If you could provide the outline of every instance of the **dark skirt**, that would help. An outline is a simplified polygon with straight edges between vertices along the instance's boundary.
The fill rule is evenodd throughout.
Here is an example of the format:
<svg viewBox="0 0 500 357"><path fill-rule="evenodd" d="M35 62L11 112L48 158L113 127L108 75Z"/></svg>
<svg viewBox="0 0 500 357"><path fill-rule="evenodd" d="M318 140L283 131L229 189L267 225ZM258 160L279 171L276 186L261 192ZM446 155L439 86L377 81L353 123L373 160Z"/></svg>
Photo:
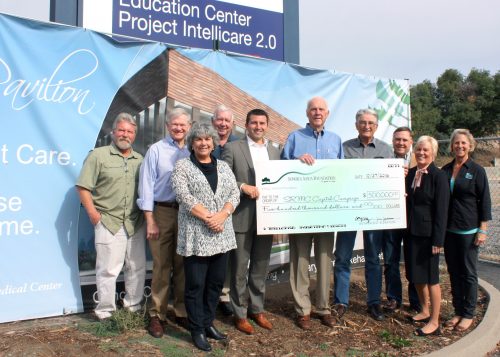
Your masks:
<svg viewBox="0 0 500 357"><path fill-rule="evenodd" d="M407 244L407 254L405 254L405 260L407 260L407 277L410 283L419 284L426 284L433 285L439 283L439 254L432 254L432 242L431 237L426 237L409 235L404 243Z"/></svg>

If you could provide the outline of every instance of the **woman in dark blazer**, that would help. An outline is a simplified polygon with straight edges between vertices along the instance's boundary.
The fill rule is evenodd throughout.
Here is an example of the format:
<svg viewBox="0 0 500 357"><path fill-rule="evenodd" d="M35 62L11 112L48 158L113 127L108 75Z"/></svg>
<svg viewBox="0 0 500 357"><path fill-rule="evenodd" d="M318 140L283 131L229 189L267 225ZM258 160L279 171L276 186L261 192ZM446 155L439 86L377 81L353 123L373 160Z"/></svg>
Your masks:
<svg viewBox="0 0 500 357"><path fill-rule="evenodd" d="M487 235L487 221L492 220L491 207L491 201L488 182L484 168L473 161L469 155L475 148L475 141L468 129L457 129L451 134L450 149L455 159L443 167L450 185L451 196L449 210L448 224L444 247L452 291L452 300L455 312L453 317L444 324L446 328L464 331L471 326L477 300L478 279L477 274L478 248L485 242Z"/></svg>
<svg viewBox="0 0 500 357"><path fill-rule="evenodd" d="M433 162L437 154L438 144L436 140L429 136L423 136L418 139L414 150L417 166L409 170L406 180L407 206L407 222L406 239L408 246L405 252L405 257L407 272L407 277L410 282L415 284L422 309L418 314L412 317L413 322L426 322L425 326L416 330L415 334L421 336L440 333L439 320L441 293L439 282L439 254L444 242L446 227L449 196L449 190L445 173L437 168ZM428 303L430 299L431 310Z"/></svg>

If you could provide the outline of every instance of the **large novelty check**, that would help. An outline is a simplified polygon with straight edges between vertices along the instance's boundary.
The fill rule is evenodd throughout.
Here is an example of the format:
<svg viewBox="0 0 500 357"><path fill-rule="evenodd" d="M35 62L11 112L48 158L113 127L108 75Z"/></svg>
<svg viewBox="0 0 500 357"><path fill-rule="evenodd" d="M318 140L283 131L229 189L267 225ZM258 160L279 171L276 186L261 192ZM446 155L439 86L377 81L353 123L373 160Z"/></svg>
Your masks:
<svg viewBox="0 0 500 357"><path fill-rule="evenodd" d="M288 160L261 162L255 162L256 182L260 192L260 197L257 202L257 234L276 234L322 232L368 230L406 228L406 222L403 159L352 159L350 160L317 160L311 167L297 160Z"/></svg>

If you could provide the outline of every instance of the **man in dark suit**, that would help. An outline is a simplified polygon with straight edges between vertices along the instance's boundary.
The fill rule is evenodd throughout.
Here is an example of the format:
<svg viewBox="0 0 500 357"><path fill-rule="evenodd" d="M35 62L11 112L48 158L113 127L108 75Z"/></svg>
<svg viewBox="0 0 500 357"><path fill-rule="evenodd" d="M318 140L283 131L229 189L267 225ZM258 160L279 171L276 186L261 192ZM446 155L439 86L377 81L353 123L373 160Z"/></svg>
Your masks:
<svg viewBox="0 0 500 357"><path fill-rule="evenodd" d="M278 160L280 156L279 150L264 138L269 122L269 115L263 109L254 109L247 113L246 124L247 135L244 139L227 143L224 147L222 157L233 170L241 193L241 201L233 215L233 224L236 236L237 246L236 250L231 253L231 272L230 295L237 329L248 334L254 334L254 329L247 319L247 315L261 327L269 330L273 327L264 314L265 280L269 263L272 241L272 235L256 236L256 201L260 195L255 180L254 162L268 160Z"/></svg>

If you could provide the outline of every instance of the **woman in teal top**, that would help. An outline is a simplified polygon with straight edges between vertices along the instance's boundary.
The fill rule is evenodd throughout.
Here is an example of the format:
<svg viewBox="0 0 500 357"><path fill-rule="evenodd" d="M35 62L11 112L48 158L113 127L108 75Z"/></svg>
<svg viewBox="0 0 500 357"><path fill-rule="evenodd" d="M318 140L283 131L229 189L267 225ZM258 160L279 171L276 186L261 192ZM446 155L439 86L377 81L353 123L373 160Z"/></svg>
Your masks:
<svg viewBox="0 0 500 357"><path fill-rule="evenodd" d="M470 159L470 153L474 150L476 143L468 129L455 129L451 136L450 143L450 149L455 159L442 168L448 176L451 191L447 230L444 247L445 256L451 283L452 299L455 312L453 317L444 324L446 328L464 331L468 329L472 324L477 298L478 279L477 272L478 250L487 238L487 221L492 220L491 209L491 201L487 177L484 168Z"/></svg>

